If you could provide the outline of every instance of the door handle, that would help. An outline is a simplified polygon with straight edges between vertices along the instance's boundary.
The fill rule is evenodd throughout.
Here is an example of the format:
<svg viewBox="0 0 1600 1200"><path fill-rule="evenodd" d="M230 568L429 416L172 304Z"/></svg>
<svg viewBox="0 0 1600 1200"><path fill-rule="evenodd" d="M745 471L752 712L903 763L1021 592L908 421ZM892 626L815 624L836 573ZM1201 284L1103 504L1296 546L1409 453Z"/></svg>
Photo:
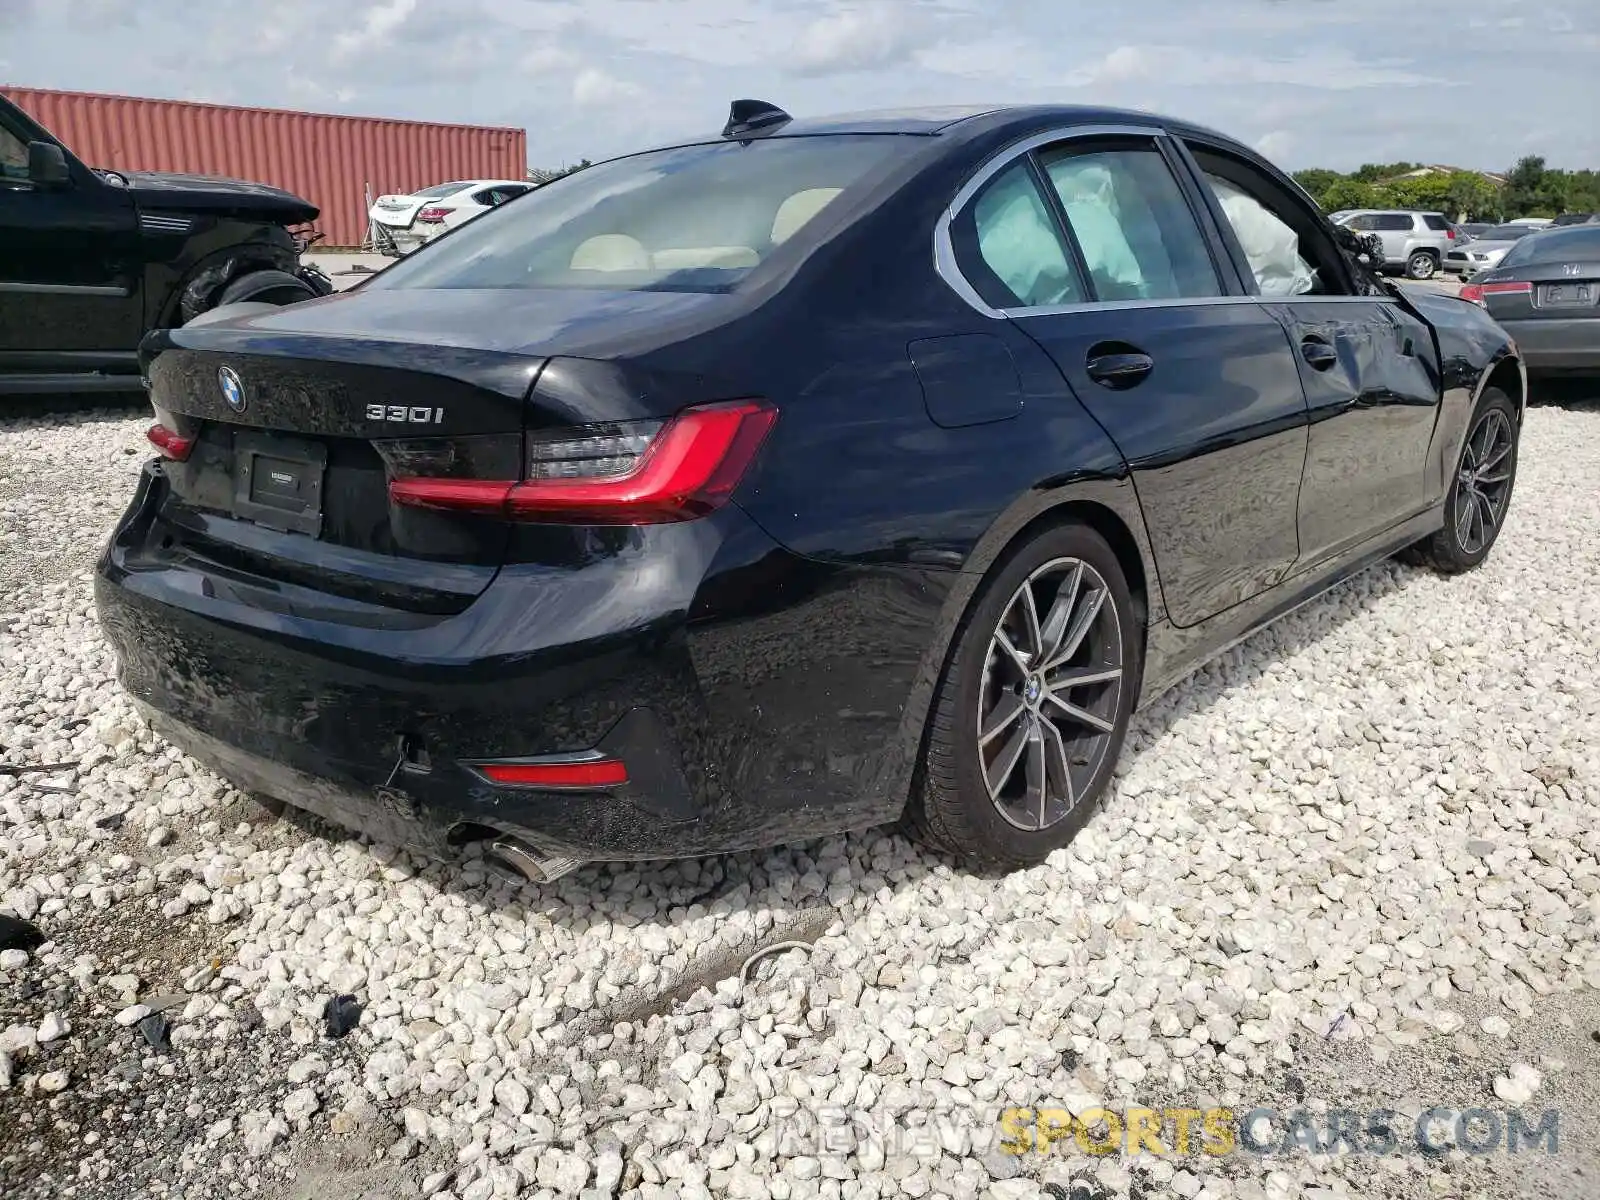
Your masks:
<svg viewBox="0 0 1600 1200"><path fill-rule="evenodd" d="M1149 355L1136 351L1113 352L1097 354L1092 350L1086 361L1086 372L1093 381L1113 390L1120 390L1130 388L1138 384L1152 372L1154 363Z"/></svg>
<svg viewBox="0 0 1600 1200"><path fill-rule="evenodd" d="M1338 354L1332 345L1319 337L1311 336L1303 339L1300 344L1302 355L1307 364L1316 370L1325 371L1334 366L1338 360Z"/></svg>

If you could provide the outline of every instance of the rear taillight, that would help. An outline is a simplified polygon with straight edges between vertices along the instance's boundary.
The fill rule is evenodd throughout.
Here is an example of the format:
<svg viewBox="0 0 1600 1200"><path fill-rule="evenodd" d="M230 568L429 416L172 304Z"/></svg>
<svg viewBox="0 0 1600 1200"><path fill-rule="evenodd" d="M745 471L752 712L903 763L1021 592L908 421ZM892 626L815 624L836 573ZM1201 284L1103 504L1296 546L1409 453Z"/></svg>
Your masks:
<svg viewBox="0 0 1600 1200"><path fill-rule="evenodd" d="M196 439L181 435L162 424L156 424L149 428L146 436L150 443L166 458L177 461L186 461L193 449Z"/></svg>
<svg viewBox="0 0 1600 1200"><path fill-rule="evenodd" d="M516 481L449 478L397 478L390 485L390 498L398 504L449 511L496 514L519 520L552 523L639 525L691 520L709 514L728 500L778 417L775 409L761 401L743 399L688 408L667 422L629 422L537 433L528 439L524 479Z"/></svg>
<svg viewBox="0 0 1600 1200"><path fill-rule="evenodd" d="M427 223L439 223L445 221L449 215L451 210L443 207L428 207L420 210L416 219Z"/></svg>
<svg viewBox="0 0 1600 1200"><path fill-rule="evenodd" d="M1481 306L1484 304L1482 286L1475 284L1464 284L1458 293L1459 298Z"/></svg>
<svg viewBox="0 0 1600 1200"><path fill-rule="evenodd" d="M1446 231L1447 240L1451 241L1455 241L1457 236L1456 231L1452 228L1447 228Z"/></svg>
<svg viewBox="0 0 1600 1200"><path fill-rule="evenodd" d="M489 782L500 786L563 789L589 789L621 786L627 783L629 778L626 765L619 760L596 755L591 758L577 758L564 761L552 760L522 760L467 763L468 767Z"/></svg>

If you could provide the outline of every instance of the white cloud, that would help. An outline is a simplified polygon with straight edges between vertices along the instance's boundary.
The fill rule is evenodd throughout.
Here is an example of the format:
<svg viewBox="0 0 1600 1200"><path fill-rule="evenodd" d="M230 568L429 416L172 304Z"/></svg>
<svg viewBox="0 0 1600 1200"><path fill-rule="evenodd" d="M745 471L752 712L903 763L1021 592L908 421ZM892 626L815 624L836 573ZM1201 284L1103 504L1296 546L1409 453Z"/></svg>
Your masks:
<svg viewBox="0 0 1600 1200"><path fill-rule="evenodd" d="M1298 141L1293 133L1285 130L1272 130L1256 139L1253 147L1261 154L1270 159L1278 159L1286 156Z"/></svg>
<svg viewBox="0 0 1600 1200"><path fill-rule="evenodd" d="M571 92L574 103L583 106L612 104L635 99L642 95L642 90L635 84L619 79L593 67L585 67L577 73L573 80Z"/></svg>
<svg viewBox="0 0 1600 1200"><path fill-rule="evenodd" d="M1363 62L1342 51L1329 47L1285 57L1218 52L1176 45L1122 45L1112 50L1094 67L1066 75L1066 81L1077 87L1133 83L1158 83L1168 86L1198 87L1216 85L1260 84L1302 86L1332 91L1385 86L1414 86L1446 83L1441 77L1411 69L1407 60L1388 59Z"/></svg>
<svg viewBox="0 0 1600 1200"><path fill-rule="evenodd" d="M1141 0L1102 22L1059 0L707 0L356 0L343 11L323 0L276 0L264 24L257 0L0 0L0 77L15 85L174 97L201 96L220 102L524 127L536 163L591 159L718 129L734 96L760 96L800 116L875 107L988 102L1105 104L1171 113L1263 145L1290 167L1408 158L1501 167L1530 152L1569 167L1600 165L1600 85L1592 66L1600 40L1600 2L1557 0L1542 10L1521 0L1455 0L1448 30L1427 6L1395 6L1387 0ZM595 120L593 111L627 104L627 120ZM115 37L85 37L113 22ZM1525 25L1501 29L1500 20L1518 15ZM1464 35L1475 20L1492 36Z"/></svg>
<svg viewBox="0 0 1600 1200"><path fill-rule="evenodd" d="M383 0L368 7L363 14L358 28L338 34L334 40L334 55L336 59L347 58L363 52L380 49L401 28L416 9L418 0Z"/></svg>
<svg viewBox="0 0 1600 1200"><path fill-rule="evenodd" d="M907 59L918 43L924 23L910 6L895 6L882 2L842 8L814 21L805 28L795 49L794 62L799 71L821 74L859 70L890 65Z"/></svg>

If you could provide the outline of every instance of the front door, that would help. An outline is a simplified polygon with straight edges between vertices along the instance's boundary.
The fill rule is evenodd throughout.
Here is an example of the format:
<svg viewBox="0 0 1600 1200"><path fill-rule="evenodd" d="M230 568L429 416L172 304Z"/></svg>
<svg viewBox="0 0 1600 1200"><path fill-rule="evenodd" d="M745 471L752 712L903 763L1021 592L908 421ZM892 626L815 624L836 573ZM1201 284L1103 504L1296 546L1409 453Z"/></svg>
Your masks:
<svg viewBox="0 0 1600 1200"><path fill-rule="evenodd" d="M143 328L139 235L135 205L127 192L109 185L70 158L71 181L60 187L38 185L28 177L28 142L34 133L0 110L0 375L28 371L50 372L100 369L108 355L133 357Z"/></svg>
<svg viewBox="0 0 1600 1200"><path fill-rule="evenodd" d="M1309 567L1419 513L1428 503L1427 459L1439 408L1439 367L1431 329L1392 295L1359 287L1320 215L1258 168L1229 151L1192 143L1190 150L1231 248L1263 306L1287 332L1308 404L1311 431L1298 509L1300 564Z"/></svg>
<svg viewBox="0 0 1600 1200"><path fill-rule="evenodd" d="M1184 189L1155 138L1119 137L1070 140L1038 152L1037 167L1055 211L1065 218L1077 264L1087 275L1089 300L1011 315L1051 355L1075 393L1121 451L1132 471L1170 617L1179 626L1190 626L1265 590L1282 578L1298 556L1296 503L1307 446L1305 401L1284 327L1239 291L1238 281L1199 224L1196 194Z"/></svg>

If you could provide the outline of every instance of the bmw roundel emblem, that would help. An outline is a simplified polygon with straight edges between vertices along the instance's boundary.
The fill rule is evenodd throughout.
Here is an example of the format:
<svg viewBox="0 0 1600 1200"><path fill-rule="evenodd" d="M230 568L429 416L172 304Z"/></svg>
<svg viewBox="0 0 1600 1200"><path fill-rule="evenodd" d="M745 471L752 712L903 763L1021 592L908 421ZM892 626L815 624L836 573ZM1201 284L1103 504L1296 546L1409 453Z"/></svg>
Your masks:
<svg viewBox="0 0 1600 1200"><path fill-rule="evenodd" d="M225 366L218 370L218 381L223 397L229 408L236 412L243 412L247 406L248 401L242 381L233 368Z"/></svg>

